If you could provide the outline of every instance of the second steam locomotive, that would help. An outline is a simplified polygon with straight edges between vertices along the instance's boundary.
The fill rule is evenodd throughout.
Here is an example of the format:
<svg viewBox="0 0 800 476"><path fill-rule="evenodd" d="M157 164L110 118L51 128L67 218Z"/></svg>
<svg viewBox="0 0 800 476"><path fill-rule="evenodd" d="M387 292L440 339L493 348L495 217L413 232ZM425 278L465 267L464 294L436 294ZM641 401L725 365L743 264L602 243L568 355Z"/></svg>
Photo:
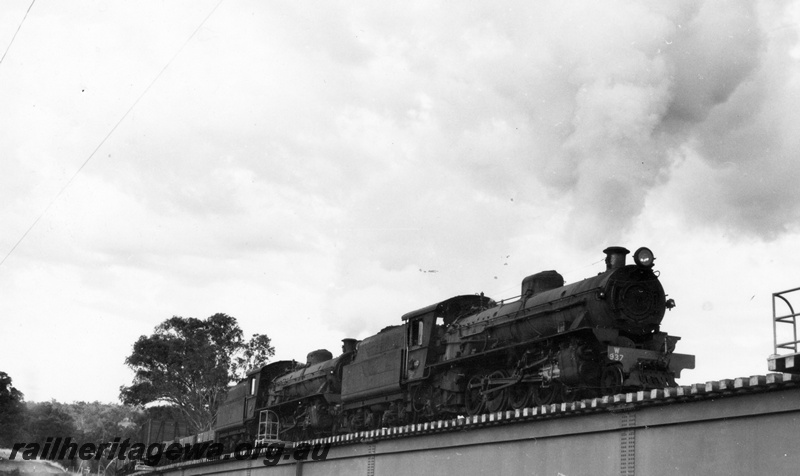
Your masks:
<svg viewBox="0 0 800 476"><path fill-rule="evenodd" d="M401 322L362 340L345 339L342 354L335 358L328 350L311 351L305 365L292 361L276 361L251 372L246 380L231 388L217 418L217 440L232 444L257 439L259 414L269 413L278 419L281 439L296 440L461 415L471 415L637 390L674 386L682 370L694 368L694 356L673 353L678 338L659 330L666 310L674 307L674 301L667 298L653 266L654 256L648 248L639 248L633 255L634 264L625 264L629 251L621 247L606 248L606 271L568 286L556 271L545 271L523 278L519 298L498 303L482 294L456 296L403 315Z"/></svg>

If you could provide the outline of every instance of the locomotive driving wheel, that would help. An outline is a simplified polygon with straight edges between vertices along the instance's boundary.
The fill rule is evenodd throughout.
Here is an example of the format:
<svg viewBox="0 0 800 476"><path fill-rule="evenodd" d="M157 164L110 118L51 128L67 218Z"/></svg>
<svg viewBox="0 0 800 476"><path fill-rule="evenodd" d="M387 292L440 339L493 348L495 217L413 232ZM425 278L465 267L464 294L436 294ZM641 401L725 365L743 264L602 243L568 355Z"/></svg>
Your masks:
<svg viewBox="0 0 800 476"><path fill-rule="evenodd" d="M486 410L491 413L502 410L506 405L508 394L507 388L503 388L489 393L485 397L485 402ZM489 380L498 379L503 379L507 378L507 373L501 370L497 370L489 375Z"/></svg>
<svg viewBox="0 0 800 476"><path fill-rule="evenodd" d="M532 399L533 386L529 384L520 382L514 385L508 389L508 401L511 409L520 409L526 407Z"/></svg>
<svg viewBox="0 0 800 476"><path fill-rule="evenodd" d="M421 415L425 413L426 408L432 411L433 403L433 388L428 382L423 382L413 391L412 407L415 414Z"/></svg>
<svg viewBox="0 0 800 476"><path fill-rule="evenodd" d="M485 403L484 397L481 389L484 373L477 373L468 380L464 398L466 410L469 416L479 414L484 409Z"/></svg>
<svg viewBox="0 0 800 476"><path fill-rule="evenodd" d="M554 402L556 398L561 392L560 385L556 382L552 382L547 386L535 386L532 390L533 401L536 406L548 405Z"/></svg>

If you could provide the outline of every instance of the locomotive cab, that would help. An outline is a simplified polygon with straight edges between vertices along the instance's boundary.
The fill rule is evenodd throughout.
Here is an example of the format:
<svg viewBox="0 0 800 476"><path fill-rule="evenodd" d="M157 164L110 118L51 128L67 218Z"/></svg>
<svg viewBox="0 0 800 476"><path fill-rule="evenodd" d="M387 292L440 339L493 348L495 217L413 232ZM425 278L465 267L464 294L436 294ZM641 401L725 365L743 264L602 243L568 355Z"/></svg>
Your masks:
<svg viewBox="0 0 800 476"><path fill-rule="evenodd" d="M436 362L439 356L444 353L444 347L441 342L446 328L461 316L486 308L492 300L481 295L460 295L403 315L402 320L407 322L406 345L406 358L403 378L408 381L414 381L426 377L425 370L430 364Z"/></svg>

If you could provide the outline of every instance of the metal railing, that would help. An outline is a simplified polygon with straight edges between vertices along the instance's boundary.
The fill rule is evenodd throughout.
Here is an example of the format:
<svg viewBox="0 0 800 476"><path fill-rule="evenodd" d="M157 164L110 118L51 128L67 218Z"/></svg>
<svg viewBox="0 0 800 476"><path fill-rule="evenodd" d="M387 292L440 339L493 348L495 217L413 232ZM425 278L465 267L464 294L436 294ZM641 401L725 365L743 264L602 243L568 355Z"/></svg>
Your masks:
<svg viewBox="0 0 800 476"><path fill-rule="evenodd" d="M262 410L260 413L257 437L256 438L256 445L261 445L277 441L279 441L279 437L280 427L278 415L274 412L270 410Z"/></svg>
<svg viewBox="0 0 800 476"><path fill-rule="evenodd" d="M795 311L787 295L792 293L796 293L793 298L799 296L800 287L772 294L773 318L774 354L778 355L780 350L789 351L795 355L800 347L800 340L798 340L797 325L797 318L800 314ZM778 315L779 301L784 303L788 309L789 313L787 314ZM786 340L787 336L791 336L791 340ZM777 324L785 324L779 328ZM781 335L779 341L779 329Z"/></svg>

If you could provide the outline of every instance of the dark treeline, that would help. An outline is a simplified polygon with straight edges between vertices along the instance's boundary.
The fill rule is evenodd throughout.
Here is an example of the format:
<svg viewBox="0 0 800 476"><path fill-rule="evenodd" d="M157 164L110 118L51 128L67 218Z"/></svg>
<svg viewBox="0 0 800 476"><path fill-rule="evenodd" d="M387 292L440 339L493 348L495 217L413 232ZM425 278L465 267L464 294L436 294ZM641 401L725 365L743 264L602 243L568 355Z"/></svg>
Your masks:
<svg viewBox="0 0 800 476"><path fill-rule="evenodd" d="M132 442L139 442L142 427L149 419L160 420L168 420L178 418L177 410L162 407L148 408L96 402L81 402L63 403L53 400L46 402L25 402L23 393L14 388L11 377L0 370L0 448L12 449L14 444L24 443L28 444L35 443L42 448L49 438L71 438L74 442L95 444L111 441L115 438L128 439ZM105 458L98 460L82 461L77 457L73 459L55 460L72 471L88 469L96 475L99 468L101 472L112 462Z"/></svg>

